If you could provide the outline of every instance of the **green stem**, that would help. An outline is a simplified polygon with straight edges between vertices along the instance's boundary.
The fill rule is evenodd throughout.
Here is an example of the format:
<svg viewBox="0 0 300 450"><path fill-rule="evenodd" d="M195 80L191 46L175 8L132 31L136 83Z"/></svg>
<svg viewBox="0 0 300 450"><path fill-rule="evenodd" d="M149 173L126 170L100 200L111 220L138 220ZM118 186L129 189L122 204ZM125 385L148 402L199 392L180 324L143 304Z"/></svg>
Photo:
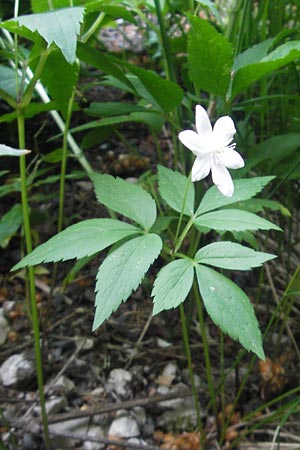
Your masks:
<svg viewBox="0 0 300 450"><path fill-rule="evenodd" d="M196 302L201 335L203 344L204 355L206 372L208 387L209 392L212 406L215 417L217 424L217 411L216 396L214 387L213 382L213 378L211 365L209 352L209 348L206 330L205 322L203 312L201 299L199 294L198 287L194 281L193 286L194 294Z"/></svg>
<svg viewBox="0 0 300 450"><path fill-rule="evenodd" d="M106 14L103 12L101 12L98 17L93 23L92 25L82 37L81 40L84 43L88 42L88 41L91 37L97 30L100 26L105 17Z"/></svg>
<svg viewBox="0 0 300 450"><path fill-rule="evenodd" d="M37 379L41 410L43 427L44 431L45 445L47 450L51 450L51 445L49 435L47 414L45 405L45 401L43 377L42 358L40 346L40 337L38 311L36 301L35 279L34 268L30 266L28 270L29 286L29 292L31 304L31 311L34 336L35 355L37 372ZM27 254L32 251L32 244L30 222L28 201L26 173L26 165L25 156L20 156L21 195L23 212L24 230ZM17 109L18 134L19 136L19 149L25 149L25 124L23 112Z"/></svg>
<svg viewBox="0 0 300 450"><path fill-rule="evenodd" d="M198 428L200 432L202 445L201 444L201 448L204 448L203 444L205 439L202 421L200 411L197 390L195 383L192 360L188 334L187 330L186 319L183 304L181 303L179 307L180 313L184 345L187 359L189 375L191 384L196 413L197 418L197 422Z"/></svg>
<svg viewBox="0 0 300 450"><path fill-rule="evenodd" d="M49 46L47 49L45 49L41 55L33 76L28 85L22 98L21 103L22 108L24 109L28 106L30 102L37 82L40 78L45 65L47 59L49 55L52 50Z"/></svg>
<svg viewBox="0 0 300 450"><path fill-rule="evenodd" d="M194 223L194 216L192 216L189 220L185 227L183 231L177 240L176 243L174 250L174 253L178 253L177 252L181 245L188 232L193 225Z"/></svg>

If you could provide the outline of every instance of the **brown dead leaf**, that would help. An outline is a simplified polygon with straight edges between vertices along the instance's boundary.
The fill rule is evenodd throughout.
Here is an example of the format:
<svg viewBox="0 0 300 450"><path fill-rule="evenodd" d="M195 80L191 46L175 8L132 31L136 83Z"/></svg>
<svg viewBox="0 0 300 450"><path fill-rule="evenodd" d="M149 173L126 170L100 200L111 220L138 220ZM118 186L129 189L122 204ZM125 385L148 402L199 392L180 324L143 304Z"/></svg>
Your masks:
<svg viewBox="0 0 300 450"><path fill-rule="evenodd" d="M283 388L286 382L285 372L284 368L282 364L285 360L285 358L281 357L277 359L273 362L268 356L265 361L259 360L259 370L262 380L261 379L262 389L262 393L265 398L270 392L275 393L280 392Z"/></svg>
<svg viewBox="0 0 300 450"><path fill-rule="evenodd" d="M184 432L180 434L174 435L170 433L164 433L160 431L156 431L154 435L155 440L161 443L160 448L168 450L200 450L200 432Z"/></svg>
<svg viewBox="0 0 300 450"><path fill-rule="evenodd" d="M109 435L108 434L107 439L115 442L118 441L122 442L124 440L118 436L113 435ZM124 447L121 447L115 444L110 444L107 446L107 450L123 450Z"/></svg>
<svg viewBox="0 0 300 450"><path fill-rule="evenodd" d="M172 383L175 378L175 375L161 375L157 377L155 381L158 385L169 386L167 387L171 386Z"/></svg>

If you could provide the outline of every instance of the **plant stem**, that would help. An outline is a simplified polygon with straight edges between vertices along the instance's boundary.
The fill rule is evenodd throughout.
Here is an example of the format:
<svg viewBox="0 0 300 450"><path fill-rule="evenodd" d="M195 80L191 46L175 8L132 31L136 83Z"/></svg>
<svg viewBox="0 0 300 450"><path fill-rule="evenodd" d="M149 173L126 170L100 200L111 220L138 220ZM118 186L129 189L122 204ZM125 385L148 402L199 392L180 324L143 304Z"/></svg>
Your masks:
<svg viewBox="0 0 300 450"><path fill-rule="evenodd" d="M204 434L203 426L200 413L199 402L197 393L197 389L195 383L191 353L187 329L186 320L183 304L181 303L179 307L182 329L184 346L186 354L188 366L189 375L191 384L195 407L196 412L198 429L199 429L201 437L201 441L202 443L201 448L204 448L203 444L205 439Z"/></svg>
<svg viewBox="0 0 300 450"><path fill-rule="evenodd" d="M37 379L41 410L46 450L51 450L51 445L49 435L47 414L45 404L45 399L43 377L42 359L40 345L40 337L38 313L36 301L35 278L33 267L29 267L28 271L29 287L29 293L31 304L31 313L34 336L35 356L37 372ZM26 174L26 165L25 156L20 156L21 195L23 212L24 230L27 254L32 251L32 244L30 222L28 200ZM22 110L17 110L18 133L19 137L19 149L25 149L25 125L24 116Z"/></svg>
<svg viewBox="0 0 300 450"><path fill-rule="evenodd" d="M217 413L216 396L214 387L213 382L213 378L211 365L209 352L209 348L206 330L205 322L203 313L202 304L199 292L198 287L194 281L193 286L194 294L196 302L201 335L203 344L205 364L206 373L209 393L210 394L211 402L214 414L216 419L217 424Z"/></svg>

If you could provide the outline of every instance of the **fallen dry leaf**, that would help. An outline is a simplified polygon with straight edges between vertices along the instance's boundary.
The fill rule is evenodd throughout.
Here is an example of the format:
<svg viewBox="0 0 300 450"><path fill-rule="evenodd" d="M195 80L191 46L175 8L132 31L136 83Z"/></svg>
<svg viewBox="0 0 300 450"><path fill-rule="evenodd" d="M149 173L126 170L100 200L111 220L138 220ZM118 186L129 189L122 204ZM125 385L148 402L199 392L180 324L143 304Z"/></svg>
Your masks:
<svg viewBox="0 0 300 450"><path fill-rule="evenodd" d="M180 434L174 435L170 433L164 433L160 431L156 431L154 435L155 440L161 443L160 448L167 450L200 450L200 432L184 432Z"/></svg>

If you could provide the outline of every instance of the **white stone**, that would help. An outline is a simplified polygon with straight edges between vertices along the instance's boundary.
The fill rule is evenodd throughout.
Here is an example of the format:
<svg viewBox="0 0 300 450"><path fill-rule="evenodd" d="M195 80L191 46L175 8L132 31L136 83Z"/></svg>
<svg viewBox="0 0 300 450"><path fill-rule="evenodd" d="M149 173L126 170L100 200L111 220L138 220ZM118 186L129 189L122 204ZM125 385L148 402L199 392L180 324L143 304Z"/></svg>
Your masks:
<svg viewBox="0 0 300 450"><path fill-rule="evenodd" d="M131 392L130 388L130 384L132 380L132 374L128 371L120 368L118 369L113 369L110 373L107 382L107 386L108 390L110 390L121 396L128 396Z"/></svg>
<svg viewBox="0 0 300 450"><path fill-rule="evenodd" d="M23 382L27 382L32 379L35 373L35 368L32 362L28 359L24 353L22 353L13 355L3 362L0 369L0 377L1 381L4 386L13 386L19 384Z"/></svg>
<svg viewBox="0 0 300 450"><path fill-rule="evenodd" d="M88 431L89 423L89 417L86 418L79 418L67 421L57 423L49 425L49 430L51 442L54 448L61 449L69 449L75 446L78 439L72 439L64 435L73 434L79 436L85 436Z"/></svg>
<svg viewBox="0 0 300 450"><path fill-rule="evenodd" d="M91 427L90 425L88 432L87 437L97 440L97 438L102 438L104 437L104 433L102 428L98 426L94 425L92 425ZM83 450L100 450L104 449L106 445L102 443L86 440L83 445Z"/></svg>
<svg viewBox="0 0 300 450"><path fill-rule="evenodd" d="M53 397L46 401L46 408L47 414L56 414L58 413L68 405L68 403L66 397L62 396L63 397ZM39 407L35 407L34 410L36 413L41 414L41 408Z"/></svg>
<svg viewBox="0 0 300 450"><path fill-rule="evenodd" d="M7 320L4 315L4 311L3 308L0 308L0 345L4 344L7 338L7 336L9 329L9 325Z"/></svg>
<svg viewBox="0 0 300 450"><path fill-rule="evenodd" d="M57 387L61 387L63 388L65 392L69 392L73 390L75 387L75 385L73 381L67 377L63 375L61 376L60 376L54 384L53 386Z"/></svg>
<svg viewBox="0 0 300 450"><path fill-rule="evenodd" d="M137 406L133 408L133 412L136 419L139 425L145 425L147 419L145 409L141 407Z"/></svg>
<svg viewBox="0 0 300 450"><path fill-rule="evenodd" d="M175 378L178 369L176 364L169 362L164 368L162 372L162 375L167 376L174 376Z"/></svg>
<svg viewBox="0 0 300 450"><path fill-rule="evenodd" d="M137 422L134 418L127 415L126 416L120 415L114 419L109 428L108 435L113 436L124 437L122 438L138 437L140 434L140 430Z"/></svg>

